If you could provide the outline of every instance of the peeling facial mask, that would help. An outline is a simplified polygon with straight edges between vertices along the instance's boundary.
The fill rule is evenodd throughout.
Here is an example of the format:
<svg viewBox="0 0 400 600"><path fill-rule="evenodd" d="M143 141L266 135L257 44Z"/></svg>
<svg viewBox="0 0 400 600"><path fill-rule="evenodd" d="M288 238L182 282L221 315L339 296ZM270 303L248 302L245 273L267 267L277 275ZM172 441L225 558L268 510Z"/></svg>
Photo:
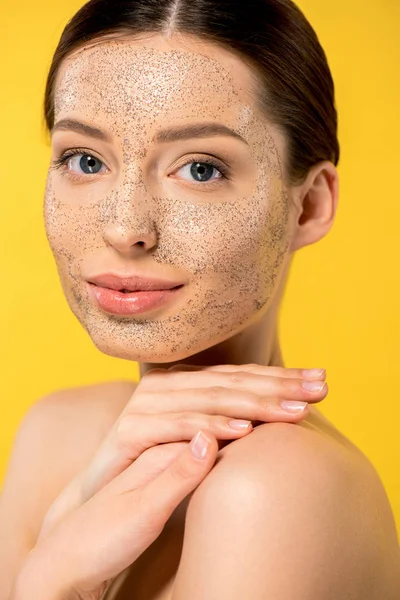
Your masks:
<svg viewBox="0 0 400 600"><path fill-rule="evenodd" d="M280 154L267 121L258 111L249 93L237 82L239 63L241 80L252 82L250 70L238 59L217 48L189 51L190 44L148 43L115 40L100 43L80 50L64 62L56 82L55 99L55 124L62 119L73 119L105 131L111 139L107 142L70 131L56 131L53 136L53 160L73 147L83 151L70 159L70 169L50 168L43 205L46 230L69 306L98 348L105 354L141 362L173 362L198 353L235 335L266 312L276 293L288 257L290 237L290 202L283 180ZM144 275L185 282L175 300L152 313L126 317L106 313L91 300L86 279L91 275L109 272ZM154 141L158 133L167 129L209 123L223 124L238 136L197 136L187 139ZM80 167L80 160L85 153L101 161L103 172L88 176ZM206 170L210 160L214 162L213 180L201 182L193 179L193 164L201 163L200 172Z"/></svg>

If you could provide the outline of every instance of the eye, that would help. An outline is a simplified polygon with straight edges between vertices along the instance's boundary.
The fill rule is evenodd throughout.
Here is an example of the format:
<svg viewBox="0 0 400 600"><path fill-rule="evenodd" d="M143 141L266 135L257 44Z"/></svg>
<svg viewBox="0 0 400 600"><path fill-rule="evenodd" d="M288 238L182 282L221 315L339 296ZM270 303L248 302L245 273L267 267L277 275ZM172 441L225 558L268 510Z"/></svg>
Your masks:
<svg viewBox="0 0 400 600"><path fill-rule="evenodd" d="M85 174L92 174L97 173L100 171L103 164L100 160L93 156L89 154L79 154L69 158L67 165L70 165L70 170L74 170L76 168L82 169Z"/></svg>
<svg viewBox="0 0 400 600"><path fill-rule="evenodd" d="M181 176L181 177L187 181L203 182L207 182L217 180L215 179L220 179L224 176L220 169L217 168L214 164L205 162L195 162L188 163L175 172Z"/></svg>
<svg viewBox="0 0 400 600"><path fill-rule="evenodd" d="M98 158L89 152L78 149L71 149L63 154L60 158L53 161L52 163L53 167L59 169L66 174L73 178L77 177L78 178L87 175L91 175L99 173L102 169L107 169L104 163Z"/></svg>

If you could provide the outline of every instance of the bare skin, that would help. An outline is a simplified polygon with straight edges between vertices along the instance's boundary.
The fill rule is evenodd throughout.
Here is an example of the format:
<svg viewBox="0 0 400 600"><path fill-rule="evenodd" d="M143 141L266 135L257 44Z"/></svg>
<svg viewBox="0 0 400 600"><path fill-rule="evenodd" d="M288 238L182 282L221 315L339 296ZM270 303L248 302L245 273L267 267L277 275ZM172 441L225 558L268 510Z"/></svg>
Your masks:
<svg viewBox="0 0 400 600"><path fill-rule="evenodd" d="M246 65L226 51L188 39L155 37L151 39L104 45L104 41L77 52L62 67L56 88L56 121L73 118L96 125L111 136L111 142L103 143L61 127L53 136L53 159L58 159L66 147L87 148L109 168L89 181L72 179L72 171L78 168L76 156L62 174L54 168L49 172L45 202L46 229L69 305L101 352L139 362L141 377L153 366L237 364L283 365L277 330L277 314L294 251L324 237L333 225L338 197L338 179L335 167L327 161L314 166L303 183L295 188L287 185L284 174L285 138L261 113L255 101L254 78ZM319 476L319 457L326 457L321 469L340 483L329 502L340 507L346 492L344 482L350 470L354 484L352 515L363 514L365 530L378 537L389 565L377 556L371 568L383 573L381 584L388 586L394 563L395 533L392 513L378 476L364 455L313 406L308 417L297 426L268 423L219 451L219 460L202 487L202 495L193 494L188 514L189 498L179 506L156 542L115 582L114 591L121 584L117 599L166 600L193 596L189 586L199 572L195 549L206 544L205 535L196 533L196 544L190 533L199 521L206 491L242 466L256 465L255 456L264 456L266 470L289 462L289 447L298 461L308 461L308 474ZM49 467L40 514L74 475L83 469L133 393L134 383L69 391L56 401L65 408L63 462L58 465L54 486L49 482L54 474ZM180 302L145 319L111 319L89 300L86 281L91 275L108 270L128 271L134 264L140 271L186 281L186 295ZM195 116L202 121L219 121L244 137L246 143L224 136L190 142L154 143L155 134L171 124L182 125ZM188 180L181 157L196 155L225 155L234 166L232 177L203 187ZM185 520L188 532L184 565L180 565ZM60 433L56 410L48 425ZM360 550L355 544L349 562L360 558ZM294 508L299 522L304 518L304 507ZM297 492L295 482L286 495L292 498ZM87 427L91 435L76 444ZM331 571L333 576L341 570L332 562ZM125 93L127 81L132 83L131 95ZM263 548L254 548L254 556L262 554ZM307 524L301 534L307 540ZM354 493L366 489L368 494Z"/></svg>
<svg viewBox="0 0 400 600"><path fill-rule="evenodd" d="M67 148L87 148L102 162L99 174L84 174L79 164L79 155L71 158L67 164L49 170L44 207L46 230L69 305L101 352L140 362L141 375L153 365L247 363L282 365L277 329L277 314L294 252L325 237L333 225L338 199L338 174L333 164L327 161L316 164L300 186L288 186L283 169L286 151L285 135L265 117L255 99L255 80L249 68L228 51L186 38L166 39L155 35L147 40L103 41L76 52L64 63L58 75L55 96L55 126L52 138L52 160L59 160ZM186 284L175 303L134 319L111 319L90 302L86 281L99 272L131 273L135 270ZM220 123L241 136L244 141L225 134L204 137L195 132L190 140L157 141L157 135L169 127L181 127L195 123ZM215 173L209 182L196 182L184 166L184 160L207 160L214 155L231 165L231 171L224 179ZM111 135L111 142L103 143L58 124L68 118L92 124Z"/></svg>
<svg viewBox="0 0 400 600"><path fill-rule="evenodd" d="M185 519L190 495L176 510L160 536L138 560L118 577L106 596L107 600L131 600L139 596L141 600L172 600L176 574L178 570L182 551L185 526ZM358 460L363 460L359 455L359 451L343 436L334 427L315 407L311 407L311 415L296 426L316 430L321 438L321 448L324 442L323 438L328 436L349 448L349 452L354 458L355 465ZM229 458L229 445L218 452L221 459Z"/></svg>
<svg viewBox="0 0 400 600"><path fill-rule="evenodd" d="M63 415L63 430L68 432L61 447L54 448L63 459L58 464L57 474L50 470L43 469L48 475L48 480L43 482L46 493L41 499L41 515L45 514L51 502L73 477L77 473L83 470L131 397L137 384L128 381L105 384L56 393L52 401L54 407L52 424L55 440L60 440L60 408ZM176 509L159 538L153 543L131 567L122 572L106 595L107 600L130 600L139 596L141 600L171 600L176 576L180 564L188 505L191 498L190 494ZM295 426L304 433L304 439L312 438L316 453L331 453L338 456L344 454L351 465L353 476L359 483L360 487L370 490L369 499L360 501L360 510L364 511L366 516L379 513L381 523L374 523L371 519L367 526L372 537L384 533L388 550L393 551L393 521L388 501L377 474L365 456L323 416L315 406L310 406L310 415ZM217 475L221 465L230 463L232 469L237 461L234 450L235 445L242 456L253 453L258 437L268 435L268 424L259 427L245 439L236 441L219 450L219 464L213 468ZM90 430L90 437L85 438L82 433L86 429ZM355 562L359 556L358 547L354 555ZM339 495L334 501L342 502ZM375 569L382 568L377 563ZM242 450L237 446L242 443ZM304 539L308 536L305 530Z"/></svg>

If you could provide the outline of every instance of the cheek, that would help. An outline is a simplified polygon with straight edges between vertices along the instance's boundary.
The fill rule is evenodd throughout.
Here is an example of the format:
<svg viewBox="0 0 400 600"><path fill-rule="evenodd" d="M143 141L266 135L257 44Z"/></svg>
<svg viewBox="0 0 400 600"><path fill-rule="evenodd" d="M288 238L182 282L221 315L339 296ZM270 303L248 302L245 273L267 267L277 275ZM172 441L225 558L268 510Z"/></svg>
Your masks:
<svg viewBox="0 0 400 600"><path fill-rule="evenodd" d="M165 264L169 263L195 274L207 274L214 279L213 285L220 290L225 287L231 291L235 289L239 294L241 290L259 295L270 289L276 280L289 245L289 220L288 200L278 180L274 186L269 181L268 188L261 184L252 196L230 202L195 205L171 200L153 199L158 202L157 213L160 217L160 230L159 247L153 257L155 261Z"/></svg>
<svg viewBox="0 0 400 600"><path fill-rule="evenodd" d="M52 179L52 175L49 173L47 178L44 198L43 211L43 215L46 234L50 245L53 252L56 251L60 241L60 215L62 212L62 203L57 198L57 196L54 190Z"/></svg>
<svg viewBox="0 0 400 600"><path fill-rule="evenodd" d="M68 253L72 255L93 249L94 234L97 240L101 228L95 222L99 220L99 208L97 204L91 203L84 204L65 201L64 197L53 183L51 173L47 181L43 209L43 214L46 232L47 237L52 250L55 255Z"/></svg>

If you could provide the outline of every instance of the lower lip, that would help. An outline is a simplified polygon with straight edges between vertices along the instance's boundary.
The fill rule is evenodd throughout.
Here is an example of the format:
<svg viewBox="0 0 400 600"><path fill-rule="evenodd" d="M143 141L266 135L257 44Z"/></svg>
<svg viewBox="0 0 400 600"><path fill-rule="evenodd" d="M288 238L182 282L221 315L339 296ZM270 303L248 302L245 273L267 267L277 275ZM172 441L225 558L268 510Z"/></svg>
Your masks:
<svg viewBox="0 0 400 600"><path fill-rule="evenodd" d="M126 293L102 287L89 283L90 293L100 307L106 312L118 315L135 315L145 313L148 311L159 307L176 296L179 291L182 287L165 290L147 291L139 291Z"/></svg>

